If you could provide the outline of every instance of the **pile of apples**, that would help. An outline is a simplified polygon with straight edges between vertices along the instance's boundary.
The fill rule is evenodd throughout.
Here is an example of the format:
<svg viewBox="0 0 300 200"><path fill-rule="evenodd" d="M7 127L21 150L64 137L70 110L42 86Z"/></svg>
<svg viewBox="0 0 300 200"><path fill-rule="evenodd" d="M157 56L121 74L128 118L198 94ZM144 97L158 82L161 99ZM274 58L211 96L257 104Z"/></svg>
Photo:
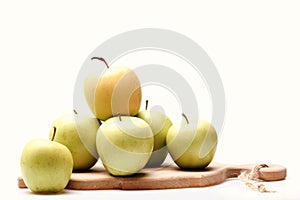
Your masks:
<svg viewBox="0 0 300 200"><path fill-rule="evenodd" d="M36 193L60 192L66 187L73 171L87 171L96 164L99 157L107 172L113 176L126 176L135 174L145 167L160 167L169 153L176 164L182 169L202 169L209 165L213 158L217 147L217 133L213 126L207 121L190 121L183 113L184 121L173 125L169 117L160 111L147 110L148 104L146 100L146 110L140 110L142 95L140 82L134 71L127 67L110 67L103 58L94 57L90 60L98 59L104 62L107 68L104 74L97 78L87 78L85 82L84 91L87 103L95 117L81 115L74 110L73 114L61 116L53 122L49 132L49 139L36 139L27 143L22 152L20 164L22 176L26 186Z"/></svg>

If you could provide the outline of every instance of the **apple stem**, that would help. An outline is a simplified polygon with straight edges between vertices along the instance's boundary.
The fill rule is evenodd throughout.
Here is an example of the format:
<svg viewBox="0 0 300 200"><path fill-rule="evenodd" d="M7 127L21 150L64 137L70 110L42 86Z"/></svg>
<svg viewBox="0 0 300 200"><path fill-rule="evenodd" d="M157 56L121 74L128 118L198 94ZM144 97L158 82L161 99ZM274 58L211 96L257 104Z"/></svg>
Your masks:
<svg viewBox="0 0 300 200"><path fill-rule="evenodd" d="M55 137L56 133L56 128L57 127L53 126L53 135L51 139L51 141L53 141Z"/></svg>
<svg viewBox="0 0 300 200"><path fill-rule="evenodd" d="M109 67L109 66L105 59L101 57L92 57L91 60L97 59L103 61L105 64L108 69Z"/></svg>
<svg viewBox="0 0 300 200"><path fill-rule="evenodd" d="M76 110L74 108L73 110L74 114L78 115L76 114L78 114Z"/></svg>
<svg viewBox="0 0 300 200"><path fill-rule="evenodd" d="M182 115L185 119L187 123L188 125L189 123L189 121L187 117L183 112Z"/></svg>
<svg viewBox="0 0 300 200"><path fill-rule="evenodd" d="M119 120L122 121L120 112L118 115L119 116Z"/></svg>
<svg viewBox="0 0 300 200"><path fill-rule="evenodd" d="M102 124L101 120L97 118L97 122L98 121L101 126Z"/></svg>
<svg viewBox="0 0 300 200"><path fill-rule="evenodd" d="M146 103L145 110L149 109L148 108L148 100L146 100Z"/></svg>

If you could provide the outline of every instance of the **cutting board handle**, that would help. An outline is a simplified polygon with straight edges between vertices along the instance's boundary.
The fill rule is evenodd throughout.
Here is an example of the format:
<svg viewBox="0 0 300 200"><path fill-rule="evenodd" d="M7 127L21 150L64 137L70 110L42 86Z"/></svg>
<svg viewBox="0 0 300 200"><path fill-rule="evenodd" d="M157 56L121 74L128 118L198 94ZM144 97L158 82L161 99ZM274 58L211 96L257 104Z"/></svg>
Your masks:
<svg viewBox="0 0 300 200"><path fill-rule="evenodd" d="M272 165L266 165L269 167L263 167L258 170L258 173L259 177L258 178L264 181L278 181L283 180L286 178L287 172L286 168L284 166L275 164L270 164ZM229 165L225 166L226 173L226 177L229 178L234 178L238 177L241 173L243 171L250 171L254 169L255 167L260 165L248 164L250 165ZM223 165L225 164L220 164Z"/></svg>

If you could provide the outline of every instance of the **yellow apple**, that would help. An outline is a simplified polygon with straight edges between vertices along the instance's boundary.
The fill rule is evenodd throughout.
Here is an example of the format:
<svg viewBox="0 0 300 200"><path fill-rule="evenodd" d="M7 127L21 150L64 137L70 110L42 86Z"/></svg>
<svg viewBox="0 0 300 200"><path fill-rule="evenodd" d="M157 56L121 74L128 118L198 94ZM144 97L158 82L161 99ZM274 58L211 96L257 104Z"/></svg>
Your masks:
<svg viewBox="0 0 300 200"><path fill-rule="evenodd" d="M152 130L154 137L154 146L153 151L151 157L146 166L147 167L160 167L161 165L164 161L168 153L168 151L166 145L166 136L169 129L172 125L172 123L168 116L161 112L152 110L150 111L147 109L148 105L148 99L146 102L146 109L141 111L137 114L137 116L147 122Z"/></svg>
<svg viewBox="0 0 300 200"><path fill-rule="evenodd" d="M98 158L96 147L96 136L98 129L100 125L98 120L96 118L92 118L84 115L80 115L75 112L74 116L70 114L61 116L54 121L51 128L49 132L49 138L50 140L55 132L54 142L55 141L65 145L71 151L73 158L74 163L73 170L86 170L92 167L97 162Z"/></svg>
<svg viewBox="0 0 300 200"><path fill-rule="evenodd" d="M94 57L91 59L98 59L102 61L106 64L107 70L99 78L95 76L90 76L85 80L84 89L85 96L88 104L91 110L97 118L104 121L113 116L117 115L117 114L133 116L137 114L140 108L141 102L142 93L139 79L133 70L128 67L123 66L117 67L109 67L104 58Z"/></svg>
<svg viewBox="0 0 300 200"><path fill-rule="evenodd" d="M70 178L72 173L73 165L72 155L66 146L56 142L48 140L42 139L36 139L27 143L24 148L22 152L20 163L21 171L23 179L26 185L32 192L37 193L54 193L62 191L66 186Z"/></svg>
<svg viewBox="0 0 300 200"><path fill-rule="evenodd" d="M199 121L189 122L185 115L186 120L186 124L185 122L173 125L168 131L166 140L168 149L171 156L175 162L180 168L187 169L202 169L209 165L213 158L216 150L218 140L216 131L214 127L210 123L206 121Z"/></svg>
<svg viewBox="0 0 300 200"><path fill-rule="evenodd" d="M136 117L124 116L117 116L109 119L102 124L99 129L97 133L96 145L99 156L104 166L109 173L116 176L124 176L131 175L139 171L145 166L149 159L151 155L153 149L154 143L153 135L152 131L150 127L145 121L141 119Z"/></svg>

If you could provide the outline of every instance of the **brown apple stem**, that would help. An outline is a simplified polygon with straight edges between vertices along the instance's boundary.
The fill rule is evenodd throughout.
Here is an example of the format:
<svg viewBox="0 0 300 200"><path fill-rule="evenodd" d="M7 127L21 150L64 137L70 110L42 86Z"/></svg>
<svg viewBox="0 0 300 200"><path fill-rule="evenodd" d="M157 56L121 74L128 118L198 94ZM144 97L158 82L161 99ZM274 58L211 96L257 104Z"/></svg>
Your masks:
<svg viewBox="0 0 300 200"><path fill-rule="evenodd" d="M53 141L55 137L56 133L56 128L57 127L53 126L53 135L51 139L51 141Z"/></svg>
<svg viewBox="0 0 300 200"><path fill-rule="evenodd" d="M78 115L76 114L78 114L76 110L74 108L73 110L74 114Z"/></svg>
<svg viewBox="0 0 300 200"><path fill-rule="evenodd" d="M109 66L105 59L101 57L92 57L91 60L97 59L103 61L105 64L108 69L109 67Z"/></svg>
<svg viewBox="0 0 300 200"><path fill-rule="evenodd" d="M146 103L145 110L149 109L148 108L148 100L146 100Z"/></svg>
<svg viewBox="0 0 300 200"><path fill-rule="evenodd" d="M118 115L119 116L119 120L122 121L120 112Z"/></svg>
<svg viewBox="0 0 300 200"><path fill-rule="evenodd" d="M187 123L188 125L189 123L189 121L187 117L183 112L182 115L185 119Z"/></svg>
<svg viewBox="0 0 300 200"><path fill-rule="evenodd" d="M97 118L98 123L101 125L102 125L102 124L101 120Z"/></svg>

